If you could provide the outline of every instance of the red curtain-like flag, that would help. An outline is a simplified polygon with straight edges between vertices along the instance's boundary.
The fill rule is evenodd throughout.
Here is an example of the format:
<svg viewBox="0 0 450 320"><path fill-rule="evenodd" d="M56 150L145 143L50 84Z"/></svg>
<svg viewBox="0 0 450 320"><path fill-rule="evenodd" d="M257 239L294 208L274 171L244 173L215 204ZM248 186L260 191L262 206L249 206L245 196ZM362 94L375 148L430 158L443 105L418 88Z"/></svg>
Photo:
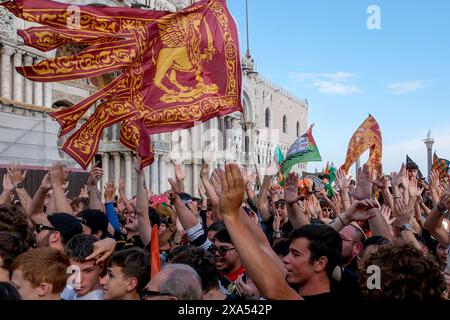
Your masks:
<svg viewBox="0 0 450 320"><path fill-rule="evenodd" d="M151 277L152 277L157 274L160 270L160 259L159 246L159 242L158 225L154 224L152 228L151 240L150 247L150 255Z"/></svg>
<svg viewBox="0 0 450 320"><path fill-rule="evenodd" d="M33 65L16 68L23 76L33 81L50 82L96 77L112 72L119 74L113 81L88 98L69 108L53 112L51 116L61 124L61 136L75 129L80 118L96 103L95 110L85 123L68 138L62 149L86 169L96 153L104 129L116 123L121 123L120 141L131 150L138 150L143 158L143 166L152 163L153 157L148 146L141 146L150 142L142 139L142 135L162 133L191 127L198 123L236 111L241 111L241 73L237 27L226 6L226 0L203 0L179 12L153 11L129 8L70 5L46 0L16 0L1 4L20 18L43 25L18 32L25 44L42 51L49 51L68 44L81 45L84 49L78 53L46 60Z"/></svg>
<svg viewBox="0 0 450 320"><path fill-rule="evenodd" d="M380 128L376 120L373 116L370 115L361 125L354 134L349 142L347 154L345 163L341 168L347 173L352 164L367 150L370 148L370 153L368 163L372 170L376 169L381 164L382 154L382 137Z"/></svg>

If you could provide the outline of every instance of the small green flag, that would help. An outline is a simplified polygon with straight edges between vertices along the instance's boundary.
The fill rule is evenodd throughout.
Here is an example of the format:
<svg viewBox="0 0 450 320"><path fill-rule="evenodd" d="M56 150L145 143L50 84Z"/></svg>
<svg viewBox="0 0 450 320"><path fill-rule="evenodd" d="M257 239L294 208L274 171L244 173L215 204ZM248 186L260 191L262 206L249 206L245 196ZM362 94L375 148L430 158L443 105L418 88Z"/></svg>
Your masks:
<svg viewBox="0 0 450 320"><path fill-rule="evenodd" d="M284 157L281 148L277 145L274 152L274 161L276 161L280 166L284 160Z"/></svg>
<svg viewBox="0 0 450 320"><path fill-rule="evenodd" d="M284 178L290 173L291 169L295 164L300 163L318 161L322 161L318 148L312 134L312 129L314 125L312 125L305 134L298 138L294 143L289 149L285 159L281 165L281 171Z"/></svg>

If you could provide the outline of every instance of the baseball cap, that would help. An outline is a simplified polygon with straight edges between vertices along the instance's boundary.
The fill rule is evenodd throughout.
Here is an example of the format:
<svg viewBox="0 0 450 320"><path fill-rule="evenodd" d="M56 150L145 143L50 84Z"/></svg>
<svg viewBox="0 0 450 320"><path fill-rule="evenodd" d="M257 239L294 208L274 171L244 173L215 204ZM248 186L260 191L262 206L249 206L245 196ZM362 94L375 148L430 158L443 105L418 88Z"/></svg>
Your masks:
<svg viewBox="0 0 450 320"><path fill-rule="evenodd" d="M47 216L47 218L54 228L58 230L61 233L64 243L66 243L74 236L82 233L82 226L80 222L73 216L69 214L65 213L55 213L55 214Z"/></svg>
<svg viewBox="0 0 450 320"><path fill-rule="evenodd" d="M106 234L108 226L108 220L106 216L101 210L88 209L81 211L78 215L78 217L82 219L80 222L90 228L93 234L96 233L101 230L104 234Z"/></svg>
<svg viewBox="0 0 450 320"><path fill-rule="evenodd" d="M193 201L193 200L192 196L187 193L183 192L179 192L178 194L185 205L186 204L187 204Z"/></svg>

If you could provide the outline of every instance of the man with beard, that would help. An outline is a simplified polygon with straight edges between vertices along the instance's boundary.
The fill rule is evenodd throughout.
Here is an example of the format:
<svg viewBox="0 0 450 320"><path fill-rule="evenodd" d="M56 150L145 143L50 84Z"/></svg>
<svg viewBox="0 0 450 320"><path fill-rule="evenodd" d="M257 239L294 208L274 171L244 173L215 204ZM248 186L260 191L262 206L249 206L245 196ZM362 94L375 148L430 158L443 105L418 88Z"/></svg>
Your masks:
<svg viewBox="0 0 450 320"><path fill-rule="evenodd" d="M74 236L82 233L82 225L76 218L66 213L56 213L48 216L46 215L42 215L41 223L36 224L35 234L37 247L50 247L64 252L64 245Z"/></svg>

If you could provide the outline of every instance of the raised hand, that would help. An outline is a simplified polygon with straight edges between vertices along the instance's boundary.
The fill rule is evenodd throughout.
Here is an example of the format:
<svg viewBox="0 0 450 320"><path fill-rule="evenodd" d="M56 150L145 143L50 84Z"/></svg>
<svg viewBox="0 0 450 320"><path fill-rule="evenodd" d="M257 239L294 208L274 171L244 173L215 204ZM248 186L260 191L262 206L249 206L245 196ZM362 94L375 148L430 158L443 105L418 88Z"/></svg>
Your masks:
<svg viewBox="0 0 450 320"><path fill-rule="evenodd" d="M246 168L242 168L241 171L243 176L244 182L244 183L247 187L247 184L252 182L256 177L256 174L254 173L250 173Z"/></svg>
<svg viewBox="0 0 450 320"><path fill-rule="evenodd" d="M114 201L114 197L116 192L116 187L113 180L111 180L107 182L104 187L104 191L105 203L112 202Z"/></svg>
<svg viewBox="0 0 450 320"><path fill-rule="evenodd" d="M50 191L48 190L52 189L52 185L50 177L50 173L47 173L44 177L42 181L41 182L40 189L45 192Z"/></svg>
<svg viewBox="0 0 450 320"><path fill-rule="evenodd" d="M86 184L85 186L80 189L79 197L82 198L87 198L89 197L88 193L88 189Z"/></svg>
<svg viewBox="0 0 450 320"><path fill-rule="evenodd" d="M238 165L232 164L227 164L225 167L225 171L220 171L220 178L222 193L220 199L220 210L223 217L227 217L235 219L239 219L240 212L240 208L242 204L245 191L244 180L241 172Z"/></svg>
<svg viewBox="0 0 450 320"><path fill-rule="evenodd" d="M116 244L115 240L111 238L105 238L94 243L94 250L92 254L88 256L85 260L91 260L91 259L95 260L95 263L98 264L104 261L114 252Z"/></svg>
<svg viewBox="0 0 450 320"><path fill-rule="evenodd" d="M266 166L265 171L265 175L268 176L273 176L277 174L278 172L278 166L276 162L274 161L272 161Z"/></svg>
<svg viewBox="0 0 450 320"><path fill-rule="evenodd" d="M220 197L221 193L222 193L221 180L221 175L220 175L223 170L219 169L214 169L211 179L211 183L213 186L217 195Z"/></svg>
<svg viewBox="0 0 450 320"><path fill-rule="evenodd" d="M275 212L273 222L273 228L274 232L280 232L280 225L281 219L278 213Z"/></svg>
<svg viewBox="0 0 450 320"><path fill-rule="evenodd" d="M396 213L396 217L392 225L396 227L400 227L404 225L405 224L410 224L415 213L415 209L413 208L408 208L405 204L403 200L404 199L395 199L394 205L395 207Z"/></svg>
<svg viewBox="0 0 450 320"><path fill-rule="evenodd" d="M335 180L340 190L350 189L349 188L351 180L350 178L347 178L345 171L341 169L339 169L336 173L336 180Z"/></svg>
<svg viewBox="0 0 450 320"><path fill-rule="evenodd" d="M430 189L436 189L439 183L439 172L437 170L433 169L430 174L430 180L429 185Z"/></svg>
<svg viewBox="0 0 450 320"><path fill-rule="evenodd" d="M321 207L319 202L317 198L313 195L311 195L306 201L306 207L313 217L318 217L321 213Z"/></svg>
<svg viewBox="0 0 450 320"><path fill-rule="evenodd" d="M95 163L91 170L86 184L87 184L88 187L96 187L99 181L103 175L103 170L96 165L99 163Z"/></svg>
<svg viewBox="0 0 450 320"><path fill-rule="evenodd" d="M173 193L171 197L173 198L170 200L174 200L174 198L178 193L179 191L177 183L172 179L170 178L168 179L170 186L171 184L172 192Z"/></svg>
<svg viewBox="0 0 450 320"><path fill-rule="evenodd" d="M392 225L392 224L395 220L395 218L391 218L391 215L392 211L388 206L384 205L381 208L381 213L383 217L388 225Z"/></svg>
<svg viewBox="0 0 450 320"><path fill-rule="evenodd" d="M125 179L121 177L119 180L119 184L118 189L120 195L124 197L125 197Z"/></svg>
<svg viewBox="0 0 450 320"><path fill-rule="evenodd" d="M406 173L406 167L404 163L403 163L399 172L398 173L394 172L391 173L391 185L394 187L398 187L402 182L402 178Z"/></svg>
<svg viewBox="0 0 450 320"><path fill-rule="evenodd" d="M332 196L331 201L331 206L333 210L336 214L340 214L341 212L341 196L337 193L336 193Z"/></svg>
<svg viewBox="0 0 450 320"><path fill-rule="evenodd" d="M356 186L353 195L357 200L361 200L370 199L372 190L372 181L370 171L368 163L364 164L363 169L359 168L357 177Z"/></svg>
<svg viewBox="0 0 450 320"><path fill-rule="evenodd" d="M299 177L298 176L295 172L292 172L286 177L285 182L284 200L289 204L297 203L300 199L300 197L298 193L298 181Z"/></svg>
<svg viewBox="0 0 450 320"><path fill-rule="evenodd" d="M12 163L10 167L6 169L10 177L10 180L15 188L18 184L23 182L24 181L26 176L27 170L22 171L20 168L20 165L17 163Z"/></svg>
<svg viewBox="0 0 450 320"><path fill-rule="evenodd" d="M409 182L408 190L410 197L415 199L421 195L423 191L423 188L419 188L418 185L417 179L416 178L412 178Z"/></svg>
<svg viewBox="0 0 450 320"><path fill-rule="evenodd" d="M373 218L376 214L376 212L370 209L372 209L379 208L379 204L374 200L363 200L355 203L348 208L344 213L346 217L347 218L351 221L364 221Z"/></svg>
<svg viewBox="0 0 450 320"><path fill-rule="evenodd" d="M383 171L381 163L378 168L377 173L376 179L373 180L372 183L381 189L385 189L389 187L389 182L387 178L383 175Z"/></svg>
<svg viewBox="0 0 450 320"><path fill-rule="evenodd" d="M205 163L202 164L201 171L201 175L202 177L206 177L208 180L209 174L209 164L205 162Z"/></svg>
<svg viewBox="0 0 450 320"><path fill-rule="evenodd" d="M57 185L62 186L68 178L67 173L64 172L64 168L62 164L60 163L55 163L50 169L49 171L50 175L50 179L52 183L52 185Z"/></svg>
<svg viewBox="0 0 450 320"><path fill-rule="evenodd" d="M3 191L6 192L11 192L14 188L14 186L12 182L9 174L7 173L6 172L3 176ZM51 189L51 184L50 187Z"/></svg>
<svg viewBox="0 0 450 320"><path fill-rule="evenodd" d="M178 181L182 181L186 178L186 174L181 165L181 164L173 162L174 166L174 169L176 178Z"/></svg>

